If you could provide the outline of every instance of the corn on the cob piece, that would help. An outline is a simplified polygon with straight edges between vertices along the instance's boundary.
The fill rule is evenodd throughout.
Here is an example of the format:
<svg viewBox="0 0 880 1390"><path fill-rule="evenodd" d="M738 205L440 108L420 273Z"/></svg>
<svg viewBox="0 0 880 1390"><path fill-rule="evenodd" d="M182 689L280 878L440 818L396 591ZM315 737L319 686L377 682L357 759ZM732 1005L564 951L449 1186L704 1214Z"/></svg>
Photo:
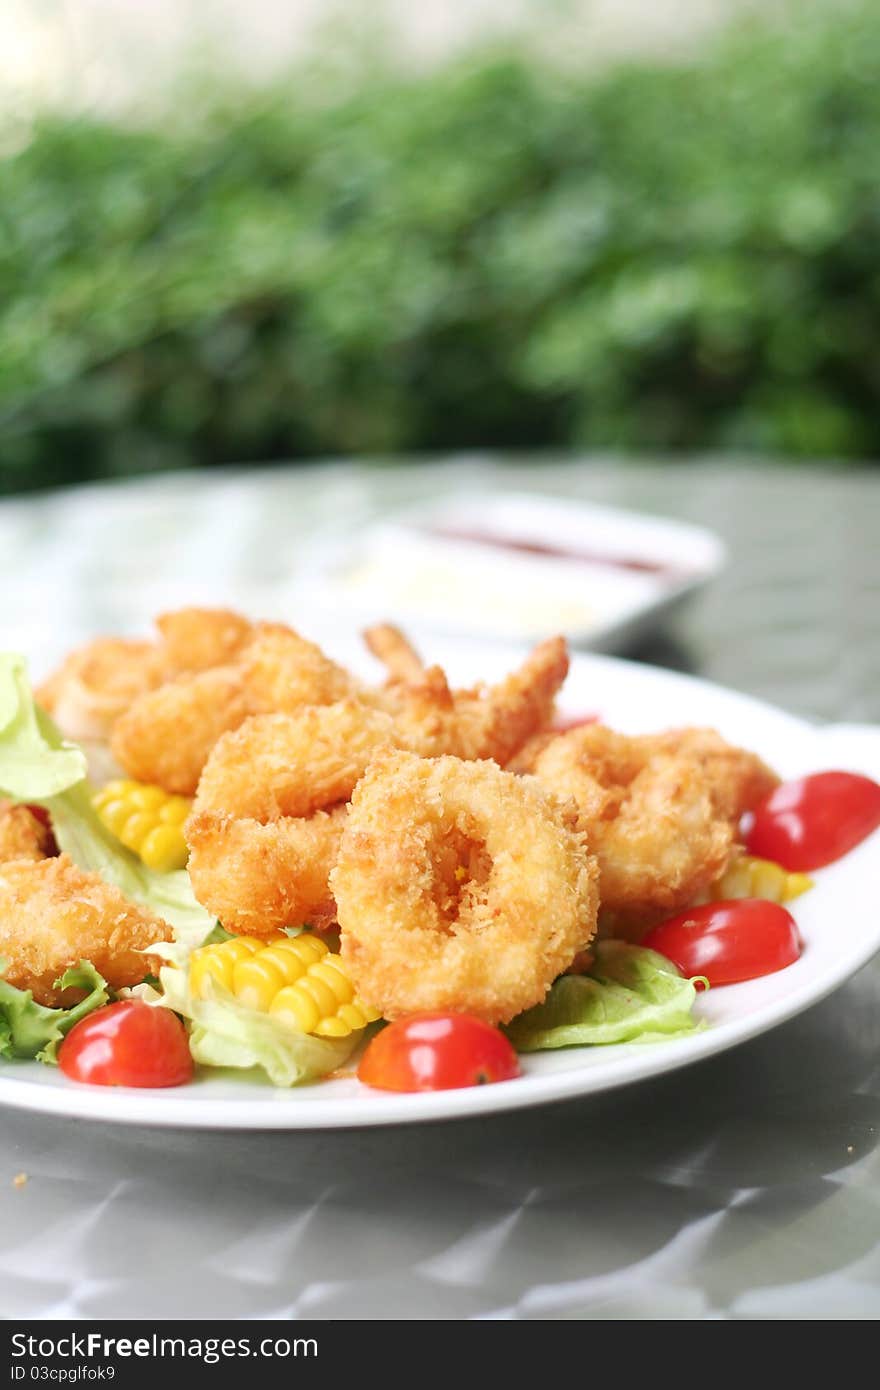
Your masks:
<svg viewBox="0 0 880 1390"><path fill-rule="evenodd" d="M759 898L778 903L787 902L799 896L813 886L813 881L806 874L787 871L778 863L740 854L732 860L723 874L716 882L710 891L709 901L719 901L749 897Z"/></svg>
<svg viewBox="0 0 880 1390"><path fill-rule="evenodd" d="M331 953L324 941L308 932L292 937L281 936L267 941L241 937L195 950L190 961L190 987L194 995L209 998L212 980L222 985L245 1006L270 1015L292 1029L325 1037L344 1037L378 1019L381 1014L358 999L339 956Z"/></svg>
<svg viewBox="0 0 880 1390"><path fill-rule="evenodd" d="M161 872L168 872L186 867L188 853L183 828L191 807L189 798L172 795L160 787L120 778L107 784L96 793L93 803L102 823L148 866Z"/></svg>

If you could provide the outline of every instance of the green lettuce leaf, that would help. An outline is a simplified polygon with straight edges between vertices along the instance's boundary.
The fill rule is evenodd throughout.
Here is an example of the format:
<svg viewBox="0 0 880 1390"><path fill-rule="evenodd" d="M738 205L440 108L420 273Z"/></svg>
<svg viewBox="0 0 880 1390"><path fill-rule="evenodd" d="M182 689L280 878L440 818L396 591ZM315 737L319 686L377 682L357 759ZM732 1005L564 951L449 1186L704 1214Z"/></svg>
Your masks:
<svg viewBox="0 0 880 1390"><path fill-rule="evenodd" d="M234 997L216 985L211 999L194 999L188 989L187 970L165 965L160 971L161 997L146 989L140 994L157 1006L169 1007L190 1021L190 1047L194 1059L202 1065L221 1068L261 1069L275 1086L286 1087L325 1076L343 1064L354 1051L364 1034L360 1031L339 1039L326 1039L285 1028L270 1016L242 1006Z"/></svg>
<svg viewBox="0 0 880 1390"><path fill-rule="evenodd" d="M216 919L197 902L186 870L163 874L147 867L105 827L92 806L92 792L86 777L86 758L79 748L63 739L50 718L34 704L22 656L0 653L0 794L14 801L40 804L48 810L57 843L81 869L92 872L118 887L126 897L153 911L174 928L176 938L195 946L213 929Z"/></svg>
<svg viewBox="0 0 880 1390"><path fill-rule="evenodd" d="M66 1033L82 1018L109 1001L110 997L105 980L90 962L84 961L68 969L54 987L60 989L75 988L87 990L86 998L70 1008L52 1008L36 1003L30 991L14 988L4 978L9 962L0 956L0 1057L8 1059L34 1059L55 1064L58 1046Z"/></svg>
<svg viewBox="0 0 880 1390"><path fill-rule="evenodd" d="M58 735L49 743L40 727L40 714L31 695L24 658L17 654L0 653L0 788L5 796L14 801L39 802L63 792L86 777L87 760L81 750Z"/></svg>
<svg viewBox="0 0 880 1390"><path fill-rule="evenodd" d="M588 975L565 975L555 982L543 1003L517 1017L505 1030L518 1051L526 1052L576 1046L631 1042L650 1042L684 1035L702 1027L691 1015L697 993L694 982L682 976L668 959L648 949L609 939L595 945L595 961Z"/></svg>

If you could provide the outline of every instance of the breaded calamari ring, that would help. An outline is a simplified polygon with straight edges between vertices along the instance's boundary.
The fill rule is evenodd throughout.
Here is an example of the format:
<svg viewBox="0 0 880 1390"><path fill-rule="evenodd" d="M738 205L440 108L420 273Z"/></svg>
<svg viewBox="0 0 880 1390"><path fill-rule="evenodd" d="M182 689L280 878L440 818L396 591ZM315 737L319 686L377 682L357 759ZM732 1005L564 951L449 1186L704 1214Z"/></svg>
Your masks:
<svg viewBox="0 0 880 1390"><path fill-rule="evenodd" d="M534 773L540 782L559 795L572 798L578 806L578 823L599 863L602 910L646 919L687 906L724 871L732 848L732 827L715 805L708 777L694 759L653 751L650 744L593 723L558 735L535 758Z"/></svg>
<svg viewBox="0 0 880 1390"><path fill-rule="evenodd" d="M48 857L55 851L52 831L25 806L2 800L0 804L0 863L12 860L24 860L37 861Z"/></svg>
<svg viewBox="0 0 880 1390"><path fill-rule="evenodd" d="M152 945L171 938L171 930L164 921L125 899L120 891L94 874L78 869L66 854L36 862L18 860L0 865L0 954L10 962L5 979L17 988L31 990L36 1001L53 1007L70 1002L55 987L55 981L82 959L90 961L113 988L136 985L149 973L157 973L162 961L140 952Z"/></svg>
<svg viewBox="0 0 880 1390"><path fill-rule="evenodd" d="M158 785L175 794L193 795L208 756L222 734L239 726L253 711L253 705L237 666L213 668L193 676L165 684L138 699L116 722L111 735L111 748L115 757L131 778Z"/></svg>
<svg viewBox="0 0 880 1390"><path fill-rule="evenodd" d="M138 697L159 687L169 676L163 652L152 641L109 638L99 638L72 652L57 670L36 690L36 699L69 737L79 740L106 739L116 721Z"/></svg>
<svg viewBox="0 0 880 1390"><path fill-rule="evenodd" d="M466 762L448 755L431 761L398 752L375 762L355 790L337 864L329 879L337 902L342 957L360 995L390 1018L423 1010L466 1011L493 1023L505 1022L543 999L551 983L589 942L595 931L598 899L596 866L565 808L535 783L519 779L489 762Z"/></svg>
<svg viewBox="0 0 880 1390"><path fill-rule="evenodd" d="M239 819L207 812L193 814L187 823L186 833L190 851L189 872L196 897L232 933L258 937L271 935L284 927L321 926L336 916L327 880L338 853L348 807L342 805L329 812L320 811L306 818L286 817L264 824L251 818Z"/></svg>
<svg viewBox="0 0 880 1390"><path fill-rule="evenodd" d="M266 821L287 817L302 817L347 799L376 753L395 746L395 726L390 716L350 698L333 704L307 707L294 714L278 713L254 715L219 739L208 758L199 783L194 809Z"/></svg>
<svg viewBox="0 0 880 1390"><path fill-rule="evenodd" d="M251 639L255 626L246 618L231 610L219 608L186 607L161 614L156 620L163 652L169 672L182 675L195 673L232 662Z"/></svg>

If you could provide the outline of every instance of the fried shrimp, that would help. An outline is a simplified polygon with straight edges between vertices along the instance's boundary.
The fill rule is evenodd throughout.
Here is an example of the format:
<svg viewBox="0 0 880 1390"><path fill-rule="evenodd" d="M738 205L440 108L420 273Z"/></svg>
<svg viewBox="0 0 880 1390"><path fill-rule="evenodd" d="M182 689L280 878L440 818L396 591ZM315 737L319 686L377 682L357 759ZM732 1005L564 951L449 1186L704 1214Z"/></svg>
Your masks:
<svg viewBox="0 0 880 1390"><path fill-rule="evenodd" d="M395 746L395 728L390 716L350 698L330 705L306 707L295 714L276 713L253 716L218 741L204 768L186 835L190 850L189 871L196 896L231 932L260 935L333 916L333 900L328 881L338 849L349 796L375 755Z"/></svg>
<svg viewBox="0 0 880 1390"><path fill-rule="evenodd" d="M459 695L456 703L459 725L467 756L478 758L490 758L505 767L522 745L551 721L556 696L567 676L570 664L566 641L561 636L541 642L531 653L519 669L484 693L479 690Z"/></svg>
<svg viewBox="0 0 880 1390"><path fill-rule="evenodd" d="M12 860L25 860L36 861L49 857L54 851L53 837L49 828L25 806L0 800L0 864Z"/></svg>
<svg viewBox="0 0 880 1390"><path fill-rule="evenodd" d="M365 630L363 636L369 650L387 669L391 680L418 682L423 676L425 669L423 661L404 633L394 625L388 623L375 625Z"/></svg>
<svg viewBox="0 0 880 1390"><path fill-rule="evenodd" d="M130 777L156 784L173 793L193 795L209 754L222 734L236 729L249 717L262 712L300 709L308 705L325 705L352 693L354 679L313 644L281 624L258 624L246 635L241 626L215 615L216 623L195 625L206 634L200 655L204 658L210 646L216 653L223 641L240 644L235 662L209 668L165 684L138 699L118 719L111 733L111 750ZM180 642L190 621L204 610L184 610L182 614L167 615Z"/></svg>
<svg viewBox="0 0 880 1390"><path fill-rule="evenodd" d="M114 988L136 985L149 973L158 971L161 961L141 953L148 947L172 936L166 923L132 903L99 876L79 870L66 854L36 862L20 860L0 865L0 954L10 962L5 979L16 988L31 990L37 1002L54 1007L69 1002L54 982L82 959L89 960Z"/></svg>
<svg viewBox="0 0 880 1390"><path fill-rule="evenodd" d="M37 701L50 714L69 737L79 740L105 740L116 721L138 697L161 686L168 674L164 655L154 642L111 638L99 638L72 652L60 667L36 692Z"/></svg>
<svg viewBox="0 0 880 1390"><path fill-rule="evenodd" d="M342 805L328 812L320 811L306 817L284 817L268 823L205 812L193 814L187 825L187 838L190 849L189 871L196 897L232 933L255 937L271 935L284 926L320 925L336 917L328 880L338 853L348 807Z"/></svg>
<svg viewBox="0 0 880 1390"><path fill-rule="evenodd" d="M395 728L390 716L350 699L328 705L307 707L296 714L273 713L253 716L219 740L206 763L198 788L194 812L211 811L268 822L282 816L302 817L349 798L355 785L377 753L395 745Z"/></svg>
<svg viewBox="0 0 880 1390"><path fill-rule="evenodd" d="M720 815L736 824L744 813L751 809L779 783L779 778L756 754L727 743L713 728L691 728L672 729L660 734L643 736L638 742L645 751L666 753L687 758L701 768L710 786L712 799Z"/></svg>
<svg viewBox="0 0 880 1390"><path fill-rule="evenodd" d="M194 607L187 607L160 615L156 620L168 672L180 675L194 673L230 663L253 636L254 626L249 620L231 610Z"/></svg>
<svg viewBox="0 0 880 1390"><path fill-rule="evenodd" d="M597 868L565 808L536 784L520 780L488 762L466 762L450 756L429 760L398 752L375 762L355 790L338 860L329 880L336 899L343 959L360 995L390 1019L419 1010L463 1010L493 1023L504 1022L543 999L551 983L594 936L597 911Z"/></svg>
<svg viewBox="0 0 880 1390"><path fill-rule="evenodd" d="M229 610L188 607L161 615L157 620L159 641L99 637L72 652L36 693L38 701L71 738L106 741L115 722L142 695L156 689L170 680L229 662L249 640L254 626L246 619Z"/></svg>
<svg viewBox="0 0 880 1390"><path fill-rule="evenodd" d="M320 647L304 638L292 629L281 624L262 623L255 626L253 638L241 654L239 664L243 680L255 708L270 711L294 711L306 705L325 705L333 703L355 693L357 685L350 673L327 657Z"/></svg>
<svg viewBox="0 0 880 1390"><path fill-rule="evenodd" d="M391 712L407 746L426 757L448 754L469 760L491 759L504 766L514 757L520 747L546 724L552 715L555 697L567 674L569 661L565 639L558 637L539 644L519 669L497 685L452 692L442 669L436 665L423 670L418 680L394 681L378 694L378 702Z"/></svg>
<svg viewBox="0 0 880 1390"><path fill-rule="evenodd" d="M694 758L653 750L650 740L626 737L600 725L587 725L559 735L536 755L533 773L543 785L577 802L578 823L599 863L601 906L607 912L645 919L686 906L724 871L732 847L733 833L728 819L718 811L708 774Z"/></svg>
<svg viewBox="0 0 880 1390"><path fill-rule="evenodd" d="M111 751L129 776L137 780L158 785L175 794L193 795L208 755L222 734L239 726L253 711L252 701L236 665L213 668L182 680L164 684L156 690L142 696L117 720L111 735Z"/></svg>

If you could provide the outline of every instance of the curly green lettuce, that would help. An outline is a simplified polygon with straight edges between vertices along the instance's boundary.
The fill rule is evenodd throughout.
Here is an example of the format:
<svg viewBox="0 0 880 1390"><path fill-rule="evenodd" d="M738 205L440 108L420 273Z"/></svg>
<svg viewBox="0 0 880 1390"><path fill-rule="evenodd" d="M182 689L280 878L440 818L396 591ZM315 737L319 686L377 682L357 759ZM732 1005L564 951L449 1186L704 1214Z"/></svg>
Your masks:
<svg viewBox="0 0 880 1390"><path fill-rule="evenodd" d="M514 1019L505 1031L518 1051L527 1052L577 1046L632 1042L647 1043L686 1035L704 1026L693 1017L697 981L684 978L670 960L652 951L620 941L609 940L596 943L594 963L588 974L563 976L554 983L543 1002Z"/></svg>
<svg viewBox="0 0 880 1390"><path fill-rule="evenodd" d="M81 1019L109 1001L110 997L106 982L90 962L84 961L69 969L54 985L59 989L77 989L86 991L85 997L71 1008L50 1008L34 1001L31 991L15 988L4 979L9 962L0 956L0 1057L7 1059L33 1059L52 1064L57 1061L57 1049L64 1036Z"/></svg>

